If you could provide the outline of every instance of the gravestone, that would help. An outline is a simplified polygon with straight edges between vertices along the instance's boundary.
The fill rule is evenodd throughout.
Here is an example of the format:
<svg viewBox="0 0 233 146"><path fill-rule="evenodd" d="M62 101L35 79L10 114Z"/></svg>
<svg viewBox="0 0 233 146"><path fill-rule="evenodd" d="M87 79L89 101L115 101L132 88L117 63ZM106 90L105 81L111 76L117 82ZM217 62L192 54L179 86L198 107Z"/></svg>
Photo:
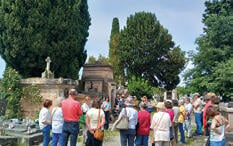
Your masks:
<svg viewBox="0 0 233 146"><path fill-rule="evenodd" d="M0 99L0 116L4 116L5 115L6 107L7 103L6 100L2 99Z"/></svg>

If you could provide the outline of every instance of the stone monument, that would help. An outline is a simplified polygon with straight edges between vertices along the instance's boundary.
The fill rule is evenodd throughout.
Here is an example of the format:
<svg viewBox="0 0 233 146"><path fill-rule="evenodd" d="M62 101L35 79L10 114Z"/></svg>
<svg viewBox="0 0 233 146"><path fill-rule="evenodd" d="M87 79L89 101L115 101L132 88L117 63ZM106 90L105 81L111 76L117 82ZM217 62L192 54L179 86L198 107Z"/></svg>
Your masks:
<svg viewBox="0 0 233 146"><path fill-rule="evenodd" d="M48 57L45 59L46 63L46 68L44 72L42 74L42 78L54 78L54 72L53 74L50 70L50 65L51 61L50 57Z"/></svg>
<svg viewBox="0 0 233 146"><path fill-rule="evenodd" d="M116 96L116 83L114 82L113 75L113 70L111 65L101 64L85 64L83 70L82 79L84 91L84 94L86 94L90 96L90 97L107 96L110 98L110 101L114 101L114 99Z"/></svg>
<svg viewBox="0 0 233 146"><path fill-rule="evenodd" d="M44 99L49 99L53 101L53 103L52 107L54 107L56 102L55 102L57 97L62 96L60 97L65 97L66 91L72 88L74 88L78 87L79 82L76 80L60 78L54 78L54 72L53 74L50 70L50 65L51 61L50 57L47 57L46 62L46 68L44 72L43 71L42 76L40 79L39 77L23 79L20 82L20 83L22 87L31 86L37 86L40 90L40 94L43 98ZM38 112L42 106L42 104L33 104L30 102L22 100L21 103L24 115L28 117L33 118ZM29 97L32 98L34 97Z"/></svg>
<svg viewBox="0 0 233 146"><path fill-rule="evenodd" d="M177 91L178 90L174 89L171 91L165 91L164 94L164 101L167 100L173 100L177 99Z"/></svg>

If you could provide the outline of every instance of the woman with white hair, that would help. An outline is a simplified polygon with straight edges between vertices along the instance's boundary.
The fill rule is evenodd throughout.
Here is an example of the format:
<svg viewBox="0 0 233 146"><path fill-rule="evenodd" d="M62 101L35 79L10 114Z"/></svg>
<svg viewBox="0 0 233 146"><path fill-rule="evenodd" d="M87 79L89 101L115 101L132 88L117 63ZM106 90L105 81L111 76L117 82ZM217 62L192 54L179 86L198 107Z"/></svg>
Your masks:
<svg viewBox="0 0 233 146"><path fill-rule="evenodd" d="M133 99L130 95L129 98L128 96L125 102L126 108L124 108L122 109L120 114L119 117L120 119L123 116L127 116L129 120L129 122L128 129L126 130L120 130L120 136L121 146L127 146L127 142L128 144L128 146L134 146L134 142L136 134L136 126L138 117L137 113L138 114L137 110L134 109L134 104Z"/></svg>
<svg viewBox="0 0 233 146"><path fill-rule="evenodd" d="M56 107L53 108L52 113L52 146L57 146L58 142L59 144L59 146L62 146L62 129L64 121L62 113L61 104L61 103L64 98L60 97L57 97L56 102Z"/></svg>
<svg viewBox="0 0 233 146"><path fill-rule="evenodd" d="M165 106L163 102L159 102L156 107L157 109L157 113L154 114L152 120L151 125L151 129L152 129L154 133L152 139L152 144L154 144L156 146L169 146L170 144L170 132L171 122L169 114L165 112Z"/></svg>

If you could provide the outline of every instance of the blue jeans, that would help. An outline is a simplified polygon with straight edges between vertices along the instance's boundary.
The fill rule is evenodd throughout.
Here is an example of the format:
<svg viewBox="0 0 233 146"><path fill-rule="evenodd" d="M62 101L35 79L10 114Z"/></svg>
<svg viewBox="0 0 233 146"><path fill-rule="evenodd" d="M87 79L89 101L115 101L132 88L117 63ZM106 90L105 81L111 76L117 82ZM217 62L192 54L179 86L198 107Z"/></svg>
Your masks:
<svg viewBox="0 0 233 146"><path fill-rule="evenodd" d="M178 123L178 127L180 134L180 142L185 143L185 138L183 126L183 123Z"/></svg>
<svg viewBox="0 0 233 146"><path fill-rule="evenodd" d="M110 112L108 111L104 111L105 115L105 121L104 128L105 130L109 129L109 124L110 116Z"/></svg>
<svg viewBox="0 0 233 146"><path fill-rule="evenodd" d="M48 125L42 129L43 137L43 146L48 146L49 143L51 139L50 136L51 125Z"/></svg>
<svg viewBox="0 0 233 146"><path fill-rule="evenodd" d="M202 133L202 124L201 120L202 114L200 113L196 113L194 114L195 116L196 129L195 133L199 135L203 134Z"/></svg>
<svg viewBox="0 0 233 146"><path fill-rule="evenodd" d="M140 145L147 146L148 146L148 142L149 136L145 135L137 135L136 138L136 146L142 146Z"/></svg>
<svg viewBox="0 0 233 146"><path fill-rule="evenodd" d="M67 146L68 140L70 135L70 146L76 146L77 139L79 131L79 123L77 122L70 122L64 121L62 133L62 146Z"/></svg>
<svg viewBox="0 0 233 146"><path fill-rule="evenodd" d="M52 133L52 146L57 146L57 143L59 143L59 146L62 146L62 133Z"/></svg>
<svg viewBox="0 0 233 146"><path fill-rule="evenodd" d="M103 141L99 141L94 138L94 135L89 132L89 129L87 132L87 138L86 145L84 146L102 146L103 145Z"/></svg>
<svg viewBox="0 0 233 146"><path fill-rule="evenodd" d="M191 137L192 135L192 130L191 123L191 119L187 120L185 120L185 130L188 132L187 137Z"/></svg>
<svg viewBox="0 0 233 146"><path fill-rule="evenodd" d="M127 146L127 140L128 142L128 146L134 146L134 141L136 133L136 130L134 129L129 129L127 130L120 130L120 136L121 146Z"/></svg>
<svg viewBox="0 0 233 146"><path fill-rule="evenodd" d="M222 141L210 141L210 146L226 146L226 143L224 138Z"/></svg>

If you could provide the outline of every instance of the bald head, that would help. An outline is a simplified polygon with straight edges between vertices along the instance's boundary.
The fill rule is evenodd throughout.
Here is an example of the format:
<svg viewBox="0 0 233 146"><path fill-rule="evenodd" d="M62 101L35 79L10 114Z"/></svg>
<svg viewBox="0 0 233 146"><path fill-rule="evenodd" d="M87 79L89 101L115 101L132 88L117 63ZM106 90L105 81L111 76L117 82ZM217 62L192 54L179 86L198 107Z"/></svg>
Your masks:
<svg viewBox="0 0 233 146"><path fill-rule="evenodd" d="M69 90L69 95L73 98L77 97L75 96L79 94L77 93L76 89L73 89L73 88Z"/></svg>

